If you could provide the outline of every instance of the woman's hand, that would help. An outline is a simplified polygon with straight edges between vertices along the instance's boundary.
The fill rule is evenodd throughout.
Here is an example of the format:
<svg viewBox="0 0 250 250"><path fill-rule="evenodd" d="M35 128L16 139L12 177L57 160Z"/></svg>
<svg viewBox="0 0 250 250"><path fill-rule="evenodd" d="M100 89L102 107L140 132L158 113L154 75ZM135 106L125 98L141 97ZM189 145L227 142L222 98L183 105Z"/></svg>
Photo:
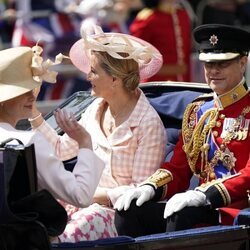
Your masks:
<svg viewBox="0 0 250 250"><path fill-rule="evenodd" d="M111 205L109 198L107 194L107 192L109 189L101 187L97 187L96 191L93 197L93 203L97 203L101 205L104 205L110 207Z"/></svg>
<svg viewBox="0 0 250 250"><path fill-rule="evenodd" d="M80 125L74 116L74 115L75 114L67 112L64 108L64 110L57 109L54 113L55 118L58 125L67 135L73 139L78 142L79 148L87 148L92 149L92 143L91 138L89 134L84 128L84 127Z"/></svg>

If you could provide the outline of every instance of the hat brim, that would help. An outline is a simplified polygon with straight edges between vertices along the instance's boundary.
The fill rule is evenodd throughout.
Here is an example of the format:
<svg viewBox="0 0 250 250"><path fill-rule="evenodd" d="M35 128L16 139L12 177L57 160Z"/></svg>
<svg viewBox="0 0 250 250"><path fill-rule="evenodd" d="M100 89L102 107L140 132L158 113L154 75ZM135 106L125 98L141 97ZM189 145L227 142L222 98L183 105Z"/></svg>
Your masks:
<svg viewBox="0 0 250 250"><path fill-rule="evenodd" d="M1 93L0 98L0 102L3 102L14 98L24 94L36 88L41 86L41 83L34 80L28 80L20 82L19 81L18 85L14 84L9 84L0 83L0 91Z"/></svg>
<svg viewBox="0 0 250 250"><path fill-rule="evenodd" d="M157 73L161 67L163 62L162 56L158 49L149 43L143 40L133 36L127 34L117 33L108 33L104 33L105 35L103 37L106 45L108 40L115 37L118 43L120 42L124 42L124 39L121 38L125 37L133 45L139 47L149 47L153 52L152 56L149 62L145 64L139 64L140 76L141 80L149 78ZM86 74L90 73L90 60L89 49L86 49L85 42L83 38L74 43L70 50L69 55L72 62L78 69ZM121 52L126 52L124 51L118 51ZM95 37L99 38L98 36Z"/></svg>
<svg viewBox="0 0 250 250"><path fill-rule="evenodd" d="M199 60L202 61L206 62L221 61L231 60L239 56L241 54L237 53L230 53L232 52L224 53L203 53L203 52L199 54Z"/></svg>

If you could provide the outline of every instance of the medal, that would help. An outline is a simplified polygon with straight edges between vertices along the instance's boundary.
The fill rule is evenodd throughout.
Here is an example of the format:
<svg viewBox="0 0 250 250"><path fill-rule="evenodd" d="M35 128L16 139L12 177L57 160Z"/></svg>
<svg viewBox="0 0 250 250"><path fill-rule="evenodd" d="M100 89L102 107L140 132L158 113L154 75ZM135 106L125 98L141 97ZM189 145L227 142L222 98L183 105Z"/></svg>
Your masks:
<svg viewBox="0 0 250 250"><path fill-rule="evenodd" d="M235 153L231 152L227 147L224 152L221 153L220 159L224 167L225 167L230 171L235 167L236 157L235 159L234 154Z"/></svg>
<svg viewBox="0 0 250 250"><path fill-rule="evenodd" d="M245 119L244 127L243 130L242 135L243 133L242 137L242 140L245 140L247 137L249 129L250 119Z"/></svg>
<svg viewBox="0 0 250 250"><path fill-rule="evenodd" d="M239 124L239 128L237 132L237 138L238 142L240 140L242 140L243 136L243 131L245 122L245 118L242 116L238 119L240 119Z"/></svg>
<svg viewBox="0 0 250 250"><path fill-rule="evenodd" d="M232 139L237 139L239 128L240 122L238 117L237 119L233 119L233 135Z"/></svg>

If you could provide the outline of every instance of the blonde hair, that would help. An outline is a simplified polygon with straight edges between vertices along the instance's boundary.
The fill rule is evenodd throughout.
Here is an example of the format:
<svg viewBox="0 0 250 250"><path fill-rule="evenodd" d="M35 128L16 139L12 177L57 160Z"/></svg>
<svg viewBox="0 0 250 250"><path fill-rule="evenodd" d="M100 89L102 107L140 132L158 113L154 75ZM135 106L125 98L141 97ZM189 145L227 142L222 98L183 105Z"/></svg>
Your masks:
<svg viewBox="0 0 250 250"><path fill-rule="evenodd" d="M119 53L124 59L118 59L111 56L106 52L94 51L93 51L100 61L100 66L103 68L106 73L112 76L122 79L123 85L125 89L129 91L133 91L138 87L140 80L139 70L139 66L137 62L133 59L125 59L128 55L127 53Z"/></svg>

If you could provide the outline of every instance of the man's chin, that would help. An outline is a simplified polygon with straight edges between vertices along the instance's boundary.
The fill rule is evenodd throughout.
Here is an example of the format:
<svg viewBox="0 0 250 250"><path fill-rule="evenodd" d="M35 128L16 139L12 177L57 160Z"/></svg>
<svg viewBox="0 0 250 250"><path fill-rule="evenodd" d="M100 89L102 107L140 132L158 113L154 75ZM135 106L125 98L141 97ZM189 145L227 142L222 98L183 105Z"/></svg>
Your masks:
<svg viewBox="0 0 250 250"><path fill-rule="evenodd" d="M219 94L219 93L223 93L224 91L224 87L225 83L221 82L220 83L216 82L217 83L213 82L215 83L210 83L209 86L213 91Z"/></svg>

